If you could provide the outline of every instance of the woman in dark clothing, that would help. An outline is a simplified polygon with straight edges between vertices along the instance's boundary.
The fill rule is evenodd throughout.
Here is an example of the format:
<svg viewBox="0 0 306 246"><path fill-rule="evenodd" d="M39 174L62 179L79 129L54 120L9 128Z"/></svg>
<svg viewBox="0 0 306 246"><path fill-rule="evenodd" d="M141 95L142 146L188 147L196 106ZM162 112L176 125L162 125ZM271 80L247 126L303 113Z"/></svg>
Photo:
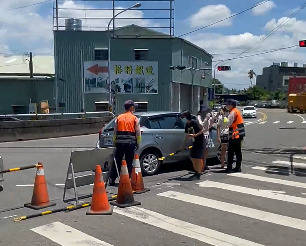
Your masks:
<svg viewBox="0 0 306 246"><path fill-rule="evenodd" d="M187 122L185 127L185 131L186 135L184 146L185 146L186 140L189 138L191 138L193 142L192 148L190 150L190 155L193 165L193 167L196 173L196 176L199 180L201 175L203 167L203 156L204 140L203 129L196 119L192 119L190 112L184 112L182 116L186 118Z"/></svg>

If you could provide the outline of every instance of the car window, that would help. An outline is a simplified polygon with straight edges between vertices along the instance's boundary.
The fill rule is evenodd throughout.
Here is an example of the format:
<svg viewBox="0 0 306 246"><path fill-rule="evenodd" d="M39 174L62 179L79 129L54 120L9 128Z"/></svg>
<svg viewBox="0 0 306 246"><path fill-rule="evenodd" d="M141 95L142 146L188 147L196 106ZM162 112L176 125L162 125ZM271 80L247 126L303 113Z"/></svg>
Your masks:
<svg viewBox="0 0 306 246"><path fill-rule="evenodd" d="M253 107L245 107L244 110L255 110L255 108Z"/></svg>
<svg viewBox="0 0 306 246"><path fill-rule="evenodd" d="M160 118L150 118L149 121L149 128L152 129L161 129L159 121L160 121Z"/></svg>
<svg viewBox="0 0 306 246"><path fill-rule="evenodd" d="M106 125L106 128L105 126L104 131L113 131L115 126L115 117L113 120L108 123L108 125Z"/></svg>

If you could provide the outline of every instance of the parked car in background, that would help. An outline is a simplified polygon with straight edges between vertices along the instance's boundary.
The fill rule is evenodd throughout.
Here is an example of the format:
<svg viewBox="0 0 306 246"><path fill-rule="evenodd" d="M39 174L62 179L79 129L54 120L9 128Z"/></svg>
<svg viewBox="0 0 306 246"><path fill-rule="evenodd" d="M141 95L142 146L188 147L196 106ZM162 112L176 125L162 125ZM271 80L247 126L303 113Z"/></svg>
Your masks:
<svg viewBox="0 0 306 246"><path fill-rule="evenodd" d="M253 106L247 106L243 108L242 113L243 117L246 118L254 118L258 117L256 115L256 108Z"/></svg>
<svg viewBox="0 0 306 246"><path fill-rule="evenodd" d="M188 160L189 156L189 151L185 150L178 153L173 156L169 157L170 153L174 153L180 150L184 142L185 136L185 125L186 121L180 117L181 113L171 112L143 112L134 114L139 118L142 135L142 141L137 152L140 154L140 162L143 174L146 175L153 175L157 173L163 163L174 162ZM103 148L113 146L113 138L115 119L114 119L99 132L99 139L97 145L97 147ZM217 136L216 129L212 129L210 134L211 138L209 142L209 151L208 158L217 158L219 151L219 145L217 142ZM168 156L164 161L159 160L159 158ZM189 145L191 145L190 141Z"/></svg>
<svg viewBox="0 0 306 246"><path fill-rule="evenodd" d="M20 119L16 118L17 117L5 116L0 116L0 122L5 121L20 121Z"/></svg>

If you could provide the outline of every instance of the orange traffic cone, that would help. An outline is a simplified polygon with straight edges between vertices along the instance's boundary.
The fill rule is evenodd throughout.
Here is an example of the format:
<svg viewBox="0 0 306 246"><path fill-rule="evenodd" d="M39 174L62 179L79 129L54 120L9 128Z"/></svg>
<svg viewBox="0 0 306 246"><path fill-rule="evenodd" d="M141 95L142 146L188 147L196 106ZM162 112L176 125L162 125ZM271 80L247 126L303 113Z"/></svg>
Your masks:
<svg viewBox="0 0 306 246"><path fill-rule="evenodd" d="M121 208L133 206L140 205L141 203L134 200L133 193L129 176L127 168L127 164L125 160L123 160L122 163L120 179L119 184L117 197L116 201L111 202L111 204L117 206Z"/></svg>
<svg viewBox="0 0 306 246"><path fill-rule="evenodd" d="M142 174L140 165L139 156L140 155L136 154L134 156L133 168L131 178L131 184L133 192L137 194L143 193L148 191L151 189L145 188L144 189L144 184Z"/></svg>
<svg viewBox="0 0 306 246"><path fill-rule="evenodd" d="M91 206L90 210L85 214L90 215L111 215L113 211L113 210L109 203L105 188L105 184L103 180L102 170L100 165L96 165L95 178L93 190L93 194L92 199Z"/></svg>
<svg viewBox="0 0 306 246"><path fill-rule="evenodd" d="M44 208L55 205L55 203L50 203L49 198L46 181L45 178L43 165L40 163L38 163L33 192L32 199L31 203L25 204L25 207L27 207L38 210Z"/></svg>

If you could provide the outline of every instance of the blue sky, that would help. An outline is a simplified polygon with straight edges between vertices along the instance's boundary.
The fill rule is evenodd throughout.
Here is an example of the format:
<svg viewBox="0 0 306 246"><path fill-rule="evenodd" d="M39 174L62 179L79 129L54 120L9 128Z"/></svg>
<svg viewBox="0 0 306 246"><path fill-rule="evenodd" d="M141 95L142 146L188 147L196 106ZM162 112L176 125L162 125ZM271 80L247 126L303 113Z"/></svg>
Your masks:
<svg viewBox="0 0 306 246"><path fill-rule="evenodd" d="M303 5L306 0L271 0L255 9L247 12L221 24L196 32L184 37L215 55L214 60L230 58L236 55L227 53L238 53L250 49L246 54L251 54L266 50L296 45L299 39L306 39L306 8L300 11L289 19L287 18L291 12ZM52 1L30 7L12 10L21 6L39 2L43 0L12 0L0 2L0 53L7 54L22 54L33 50L34 54L48 54L52 55L53 45L52 22ZM259 2L258 0L175 0L175 34L178 35L193 30L198 27L209 24L215 21L245 9ZM290 64L297 61L300 65L306 62L306 50L297 47L273 53L224 63L232 66L232 72L217 73L217 77L229 87L244 88L250 85L247 75L248 69L253 69L258 74L262 73L262 68L276 62L286 61ZM64 0L61 4L67 8L84 6L83 2L70 0ZM156 11L150 13L139 11L125 13L129 17L136 17L157 15ZM280 23L287 23L270 37L264 41L265 36ZM144 2L142 7L165 6L165 3L152 3ZM147 20L143 22L139 21L134 24L156 25L161 24ZM117 6L124 7L129 6L137 1L117 3ZM94 7L98 4L94 2L87 2L86 5ZM74 15L73 11L66 10L65 15ZM120 24L132 24L126 22ZM105 15L105 12L98 15Z"/></svg>

